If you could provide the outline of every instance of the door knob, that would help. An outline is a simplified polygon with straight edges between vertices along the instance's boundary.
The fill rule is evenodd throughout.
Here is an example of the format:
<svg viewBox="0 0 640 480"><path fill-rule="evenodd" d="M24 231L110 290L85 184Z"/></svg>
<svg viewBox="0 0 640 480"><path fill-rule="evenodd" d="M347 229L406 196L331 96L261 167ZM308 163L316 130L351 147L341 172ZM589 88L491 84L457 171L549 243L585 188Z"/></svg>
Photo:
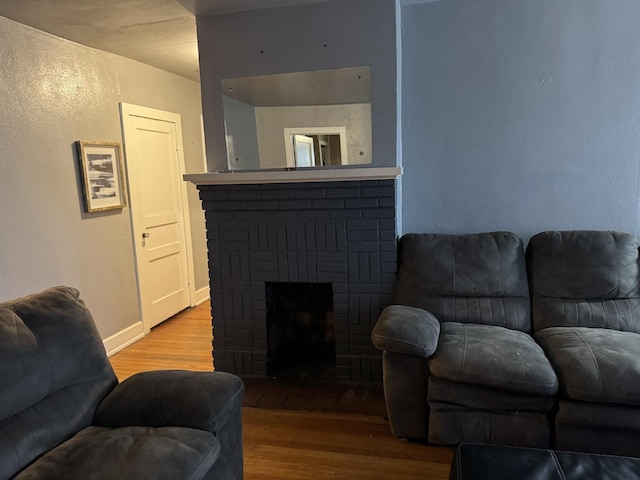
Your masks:
<svg viewBox="0 0 640 480"><path fill-rule="evenodd" d="M142 238L144 239L149 238L150 234L146 232L142 234Z"/></svg>

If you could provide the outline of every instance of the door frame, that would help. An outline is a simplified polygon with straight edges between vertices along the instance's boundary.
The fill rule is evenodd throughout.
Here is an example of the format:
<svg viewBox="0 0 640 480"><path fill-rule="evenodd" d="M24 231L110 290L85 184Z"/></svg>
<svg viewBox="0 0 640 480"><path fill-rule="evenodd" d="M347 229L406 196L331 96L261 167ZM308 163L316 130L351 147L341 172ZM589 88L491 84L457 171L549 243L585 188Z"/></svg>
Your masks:
<svg viewBox="0 0 640 480"><path fill-rule="evenodd" d="M149 333L150 328L144 317L144 312L141 289L140 268L141 255L138 249L142 248L137 240L142 236L143 232L138 230L134 214L135 206L131 200L131 186L128 163L127 138L127 131L130 139L134 128L132 117L137 117L173 123L176 130L177 156L179 175L180 195L185 243L187 281L190 306L195 306L196 295L195 286L195 280L193 277L194 263L189 205L188 200L187 182L183 181L183 176L186 172L183 143L181 118L180 114L123 102L119 102L125 159L125 172L127 179L127 187L129 191L129 210L132 229L132 239L135 264L136 279L139 308L139 314L142 322L145 335Z"/></svg>

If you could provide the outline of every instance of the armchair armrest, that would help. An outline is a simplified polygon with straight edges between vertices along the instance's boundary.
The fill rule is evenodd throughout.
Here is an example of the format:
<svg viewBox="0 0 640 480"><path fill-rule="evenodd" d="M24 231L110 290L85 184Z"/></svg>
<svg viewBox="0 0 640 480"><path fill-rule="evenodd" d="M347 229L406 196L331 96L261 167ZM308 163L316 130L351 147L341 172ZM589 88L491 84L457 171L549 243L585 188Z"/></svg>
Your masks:
<svg viewBox="0 0 640 480"><path fill-rule="evenodd" d="M94 418L94 424L113 428L133 425L154 427L179 426L203 430L215 433L223 427L232 413L239 411L244 391L242 380L234 375L222 372L213 372L171 371L164 370L139 373L129 378L115 387L99 405Z"/></svg>
<svg viewBox="0 0 640 480"><path fill-rule="evenodd" d="M428 358L436 351L440 330L440 324L436 317L428 311L418 308L399 305L392 305L384 309L374 327L371 337L376 348L385 351Z"/></svg>

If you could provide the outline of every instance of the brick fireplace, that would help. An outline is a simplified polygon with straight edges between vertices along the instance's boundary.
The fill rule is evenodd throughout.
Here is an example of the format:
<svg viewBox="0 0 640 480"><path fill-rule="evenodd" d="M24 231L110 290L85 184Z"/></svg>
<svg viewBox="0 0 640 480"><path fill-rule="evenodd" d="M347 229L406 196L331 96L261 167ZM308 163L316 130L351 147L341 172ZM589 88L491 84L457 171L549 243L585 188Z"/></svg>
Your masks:
<svg viewBox="0 0 640 480"><path fill-rule="evenodd" d="M396 179L373 180L319 181L295 183L217 184L198 184L206 218L214 341L213 356L216 369L244 376L266 376L269 372L270 352L267 316L267 286L279 283L292 283L328 285L332 296L330 335L335 343L335 377L337 381L378 382L382 377L380 353L371 345L370 332L381 310L393 301L396 269Z"/></svg>

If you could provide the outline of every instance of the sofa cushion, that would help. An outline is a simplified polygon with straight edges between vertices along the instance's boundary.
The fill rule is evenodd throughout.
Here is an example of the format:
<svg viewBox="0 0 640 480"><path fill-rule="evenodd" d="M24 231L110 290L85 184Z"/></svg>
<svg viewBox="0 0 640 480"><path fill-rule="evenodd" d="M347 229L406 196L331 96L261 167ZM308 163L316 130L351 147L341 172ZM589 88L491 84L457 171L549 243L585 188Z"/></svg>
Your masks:
<svg viewBox="0 0 640 480"><path fill-rule="evenodd" d="M141 372L131 376L115 387L99 406L95 414L93 424L113 428L133 425L154 427L179 426L209 431L215 433L224 427L225 423L231 419L230 414L241 406L245 386L240 378L232 374L224 372L199 372L176 370L157 370L155 371Z"/></svg>
<svg viewBox="0 0 640 480"><path fill-rule="evenodd" d="M118 382L107 358L103 343L89 311L79 296L78 290L68 287L54 287L39 293L0 303L0 408L0 478L8 478L42 454L90 425L97 405Z"/></svg>
<svg viewBox="0 0 640 480"><path fill-rule="evenodd" d="M126 427L114 429L93 426L85 429L66 442L45 454L16 476L14 480L49 480L55 478L63 478L67 480L197 480L203 478L219 456L220 446L214 435L204 431L178 427L153 428L147 427Z"/></svg>
<svg viewBox="0 0 640 480"><path fill-rule="evenodd" d="M434 234L407 234L400 239L398 247L399 265L396 303L421 308L430 312L442 322L474 323L503 326L524 331L530 331L530 309L525 257L521 239L511 232L491 232L476 234L456 235Z"/></svg>
<svg viewBox="0 0 640 480"><path fill-rule="evenodd" d="M629 405L640 405L640 334L606 329L582 327L551 327L536 333L535 338L543 347L559 376L562 395L571 399L589 402Z"/></svg>
<svg viewBox="0 0 640 480"><path fill-rule="evenodd" d="M637 240L631 235L620 232L598 231L552 231L540 233L531 238L527 250L533 309L533 324L536 331L553 326L606 328L640 333L640 269Z"/></svg>
<svg viewBox="0 0 640 480"><path fill-rule="evenodd" d="M16 414L28 406L36 403L50 394L75 385L89 384L87 388L94 388L91 384L102 385L103 396L113 388L117 381L106 355L102 341L89 311L79 296L78 290L68 287L54 287L39 293L0 303L0 377L4 386L0 391L0 419ZM76 400L80 404L87 400L82 392ZM95 403L90 407L95 409Z"/></svg>
<svg viewBox="0 0 640 480"><path fill-rule="evenodd" d="M528 334L515 330L493 326L447 322L442 324L438 347L429 362L430 373L436 377L455 382L466 383L522 393L537 395L553 395L557 393L558 383L557 377L543 351Z"/></svg>
<svg viewBox="0 0 640 480"><path fill-rule="evenodd" d="M632 235L620 232L598 231L552 231L540 233L531 238L528 247L528 255L534 263L532 282L535 286L535 291L541 295L568 298L625 298L631 296L637 296L639 287L638 242Z"/></svg>
<svg viewBox="0 0 640 480"><path fill-rule="evenodd" d="M0 376L3 386L0 390L0 418L5 418L23 410L25 406L33 404L43 399L49 392L51 377L49 362L45 350L40 347L37 334L28 327L13 309L4 304L0 303Z"/></svg>
<svg viewBox="0 0 640 480"><path fill-rule="evenodd" d="M418 308L401 305L391 305L384 309L372 331L371 337L374 344L380 350L428 358L433 354L437 346L440 329L440 324L436 317L429 312Z"/></svg>
<svg viewBox="0 0 640 480"><path fill-rule="evenodd" d="M573 327L589 327L628 331L640 333L640 298L608 299L575 299L534 296L533 307L533 319L534 331L556 326Z"/></svg>

